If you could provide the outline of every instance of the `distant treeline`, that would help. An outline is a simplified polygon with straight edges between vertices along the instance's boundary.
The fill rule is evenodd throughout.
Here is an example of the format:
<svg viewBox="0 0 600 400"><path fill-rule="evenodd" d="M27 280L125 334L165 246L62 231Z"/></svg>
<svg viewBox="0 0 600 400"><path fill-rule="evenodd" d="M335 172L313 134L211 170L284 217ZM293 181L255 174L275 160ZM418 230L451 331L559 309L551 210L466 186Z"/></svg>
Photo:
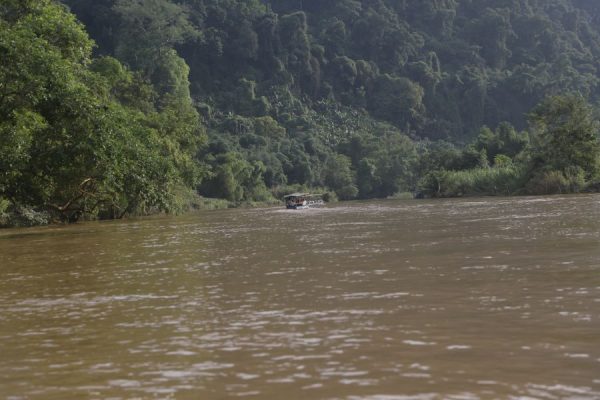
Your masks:
<svg viewBox="0 0 600 400"><path fill-rule="evenodd" d="M600 3L590 0L477 0L329 0L3 0L0 4L0 225L17 225L181 211L199 204L197 194L238 204L244 202L268 202L286 191L318 189L340 199L388 197L404 193L425 197L564 193L599 189L600 179L597 103L600 98Z"/></svg>

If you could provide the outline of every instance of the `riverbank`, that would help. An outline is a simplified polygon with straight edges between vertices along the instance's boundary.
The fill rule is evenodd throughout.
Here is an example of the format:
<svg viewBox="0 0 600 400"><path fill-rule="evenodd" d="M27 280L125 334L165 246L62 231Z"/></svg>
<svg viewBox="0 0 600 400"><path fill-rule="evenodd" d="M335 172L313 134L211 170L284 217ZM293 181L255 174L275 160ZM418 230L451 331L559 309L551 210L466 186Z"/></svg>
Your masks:
<svg viewBox="0 0 600 400"><path fill-rule="evenodd" d="M98 215L80 214L76 214L77 218L64 220L49 211L44 210L40 211L29 207L21 206L6 206L0 209L0 228L11 228L66 224L82 221L107 220L127 219L133 217L143 217L170 214L180 215L207 210L213 210L237 208L257 208L281 204L281 202L275 199L258 202L256 201L232 202L225 199L209 198L198 196L181 206L181 209L174 212L168 213L158 210L150 210L145 213L138 213L126 214L116 218L99 217Z"/></svg>
<svg viewBox="0 0 600 400"><path fill-rule="evenodd" d="M12 228L74 223L80 221L113 220L130 218L171 214L178 215L192 213L200 211L239 208L260 208L279 205L283 204L281 200L285 194L299 191L303 192L322 193L325 202L334 202L338 201L335 193L319 188L310 188L299 185L281 186L272 189L270 196L262 200L253 200L231 201L226 199L205 197L195 193L188 193L182 196L175 209L168 212L155 208L150 208L140 212L107 215L93 212L86 212L75 210L71 213L71 217L65 218L64 214L57 213L51 208L41 210L34 207L19 205L13 205L9 202L0 198L0 228Z"/></svg>
<svg viewBox="0 0 600 400"><path fill-rule="evenodd" d="M225 199L211 198L198 195L190 195L180 206L178 210L170 213L158 210L149 210L145 213L135 213L122 215L118 218L109 218L83 214L72 220L64 220L48 211L40 210L22 206L12 207L5 201L0 202L0 228L11 228L66 224L82 221L89 221L133 218L171 214L182 215L201 211L243 208L248 209L282 205L282 201L277 199L282 198L284 194L296 191L322 193L326 203L340 202L334 193L326 190L296 186L287 186L273 189L271 198L260 201L240 201L236 202ZM579 188L566 184L560 184L546 185L541 193L532 193L525 190L496 189L496 185L487 186L489 190L479 190L484 185L475 185L472 180L464 180L458 185L455 180L448 178L464 177L469 175L459 172L445 174L445 180L440 180L438 184L439 191L400 192L386 198L392 200L406 200L492 197L515 197L530 196L571 195L600 192L600 184L586 186L583 190L575 190ZM378 200L376 199L360 199L364 200Z"/></svg>

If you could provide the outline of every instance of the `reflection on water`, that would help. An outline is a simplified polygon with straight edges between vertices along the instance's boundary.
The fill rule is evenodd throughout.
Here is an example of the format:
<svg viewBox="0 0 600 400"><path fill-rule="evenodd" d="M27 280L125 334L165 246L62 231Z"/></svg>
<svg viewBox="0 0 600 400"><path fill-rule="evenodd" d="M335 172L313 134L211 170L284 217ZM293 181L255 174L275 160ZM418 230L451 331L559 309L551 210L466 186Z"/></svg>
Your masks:
<svg viewBox="0 0 600 400"><path fill-rule="evenodd" d="M140 398L215 399L234 397L265 399L358 399L362 400L511 398L516 399L600 399L600 196L432 201L389 201L340 204L321 209L294 211L275 209L214 211L181 218L163 218L0 232L0 397L13 399Z"/></svg>

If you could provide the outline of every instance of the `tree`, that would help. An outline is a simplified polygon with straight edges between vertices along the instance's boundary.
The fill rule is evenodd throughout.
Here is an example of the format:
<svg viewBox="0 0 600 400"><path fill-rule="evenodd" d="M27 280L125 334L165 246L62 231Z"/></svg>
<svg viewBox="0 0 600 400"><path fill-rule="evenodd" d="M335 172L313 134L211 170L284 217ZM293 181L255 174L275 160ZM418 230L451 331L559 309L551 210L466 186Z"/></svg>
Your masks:
<svg viewBox="0 0 600 400"><path fill-rule="evenodd" d="M8 199L14 214L32 214L21 210L40 211L64 220L75 220L80 217L120 217L128 213L148 213L158 211L175 211L180 205L178 194L183 190L191 190L199 181L199 165L192 160L203 138L197 114L185 89L186 79L171 93L159 96L150 85L126 69L116 59L104 58L91 62L92 43L82 27L65 8L49 0L40 0L35 2L2 3L0 17L0 199Z"/></svg>
<svg viewBox="0 0 600 400"><path fill-rule="evenodd" d="M597 177L600 170L600 158L599 125L590 106L581 96L573 95L561 95L547 98L534 109L529 118L534 134L534 170L554 170L566 173L574 168L582 169L587 180Z"/></svg>
<svg viewBox="0 0 600 400"><path fill-rule="evenodd" d="M351 162L349 158L343 155L332 155L327 161L325 165L324 177L323 179L325 184L330 188L334 190L339 198L343 200L348 200L356 197L358 193L358 190L354 182L354 174L351 169Z"/></svg>
<svg viewBox="0 0 600 400"><path fill-rule="evenodd" d="M263 180L263 175L266 171L266 167L261 161L249 162L244 159L240 153L230 152L218 156L212 160L213 169L210 174L208 179L202 184L200 191L203 195L221 198L234 202L257 200L262 201L267 200L269 196Z"/></svg>
<svg viewBox="0 0 600 400"><path fill-rule="evenodd" d="M153 74L157 61L161 59L164 51L172 48L190 38L197 37L198 33L190 23L188 17L187 8L167 0L116 0L114 8L120 19L120 29L119 41L116 48L116 53L119 59L126 62L135 69L140 69L145 72L147 77Z"/></svg>
<svg viewBox="0 0 600 400"><path fill-rule="evenodd" d="M400 78L385 74L378 77L370 94L368 107L374 115L403 127L415 128L421 124L424 111L423 98L424 92L421 86L407 78Z"/></svg>
<svg viewBox="0 0 600 400"><path fill-rule="evenodd" d="M61 0L74 8L99 46L96 52L116 56L120 61L105 59L95 61L86 79L94 81L101 75L107 82L99 86L99 108L107 107L120 136L104 138L117 143L127 137L145 148L130 168L140 173L146 156L153 179L133 181L152 192L160 174L169 178L163 184L192 186L202 177L204 157L214 174L222 164L234 163L222 155L235 152L262 180L244 179L242 199L259 197L249 186L289 184L323 185L330 168L346 167L336 156L350 157L349 174L361 197L387 196L395 192L414 189L417 180L432 172L448 172L442 182L460 182L459 189L439 193L479 193L501 180L493 174L520 174L533 158L523 115L548 95L576 91L594 105L600 98L600 52L599 7L590 0L479 0L330 0ZM12 165L27 165L38 134L54 124L37 108L22 108L15 114L7 113L2 122L20 128L5 134L21 146L19 151L2 150ZM556 165L555 156L539 151L531 170L552 172L547 180L562 184L559 176L590 181L595 173ZM20 18L36 1L1 0L8 24ZM419 143L419 163L410 138L444 139L453 145ZM211 145L203 149L205 133L196 110L206 119ZM23 89L7 74L1 88ZM473 181L481 182L475 191L466 188ZM130 127L120 121L125 114L133 123ZM71 126L102 126L92 118L90 123ZM9 95L0 101L26 100ZM338 187L340 182L329 175L328 182ZM47 33L55 36L60 29L57 25ZM127 110L113 107L114 100ZM133 195L128 205L138 202Z"/></svg>
<svg viewBox="0 0 600 400"><path fill-rule="evenodd" d="M89 146L90 138L96 131L96 117L102 105L101 99L95 97L87 82L89 77L86 67L90 59L92 43L79 23L59 5L47 0L36 2L4 3L0 15L0 103L0 166L0 197L6 197L15 205L42 206L47 207L58 204L58 210L80 194L82 184L92 178L96 169L93 160L93 149Z"/></svg>
<svg viewBox="0 0 600 400"><path fill-rule="evenodd" d="M376 192L380 184L379 178L377 175L377 167L374 161L365 157L358 162L357 175L357 184L358 194L360 198L368 198L373 196Z"/></svg>
<svg viewBox="0 0 600 400"><path fill-rule="evenodd" d="M494 132L485 126L480 129L480 133L475 140L473 147L479 151L485 151L488 163L495 164L494 161L498 155L502 155L506 157L510 160L514 158L526 149L529 143L529 138L526 132L517 132L511 124L504 122L499 125Z"/></svg>

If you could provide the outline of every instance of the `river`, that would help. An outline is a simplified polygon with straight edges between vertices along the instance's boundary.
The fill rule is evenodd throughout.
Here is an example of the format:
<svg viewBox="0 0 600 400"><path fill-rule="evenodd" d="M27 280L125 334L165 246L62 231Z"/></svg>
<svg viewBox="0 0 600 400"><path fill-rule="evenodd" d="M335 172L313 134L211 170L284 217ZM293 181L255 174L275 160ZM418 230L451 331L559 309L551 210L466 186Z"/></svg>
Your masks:
<svg viewBox="0 0 600 400"><path fill-rule="evenodd" d="M312 210L244 209L203 212L191 215L0 231L0 397L7 399L279 399L416 400L453 399L600 399L600 196L596 195L413 201L384 201L340 203Z"/></svg>

